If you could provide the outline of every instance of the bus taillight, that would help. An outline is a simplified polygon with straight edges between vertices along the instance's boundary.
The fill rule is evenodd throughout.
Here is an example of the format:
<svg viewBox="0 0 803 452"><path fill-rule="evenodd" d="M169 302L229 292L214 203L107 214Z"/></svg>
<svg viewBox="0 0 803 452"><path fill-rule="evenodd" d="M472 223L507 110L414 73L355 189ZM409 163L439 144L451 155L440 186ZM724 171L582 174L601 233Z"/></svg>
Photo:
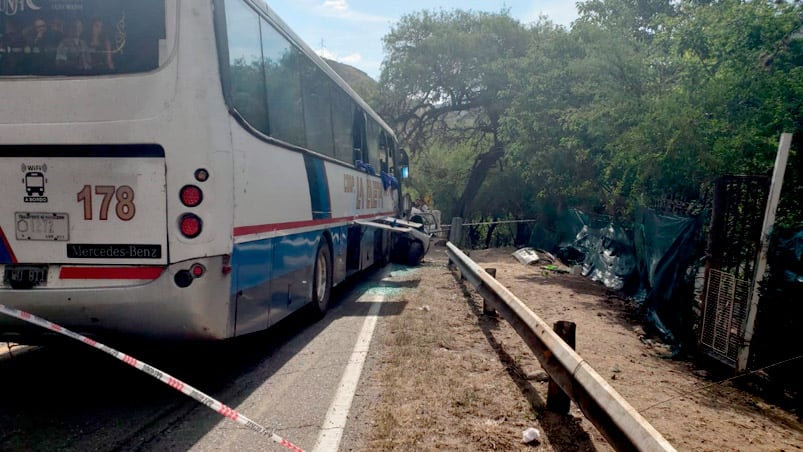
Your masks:
<svg viewBox="0 0 803 452"><path fill-rule="evenodd" d="M229 255L223 255L222 258L222 265L221 269L223 274L225 275L229 275L232 271L231 260L231 256Z"/></svg>
<svg viewBox="0 0 803 452"><path fill-rule="evenodd" d="M185 185L180 191L180 199L183 204L188 207L195 207L201 204L203 198L203 194L202 190L198 187L193 185Z"/></svg>
<svg viewBox="0 0 803 452"><path fill-rule="evenodd" d="M183 235L188 238L194 238L200 235L202 228L202 220L198 216L193 214L188 213L181 216L179 223L180 230Z"/></svg>

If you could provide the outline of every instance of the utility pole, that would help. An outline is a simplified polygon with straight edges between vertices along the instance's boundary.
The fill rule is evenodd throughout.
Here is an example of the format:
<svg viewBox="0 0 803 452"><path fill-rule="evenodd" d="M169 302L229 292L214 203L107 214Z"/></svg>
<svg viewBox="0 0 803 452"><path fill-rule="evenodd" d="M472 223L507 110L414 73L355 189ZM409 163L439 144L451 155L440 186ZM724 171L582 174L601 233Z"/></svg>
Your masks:
<svg viewBox="0 0 803 452"><path fill-rule="evenodd" d="M744 338L738 353L737 371L741 372L747 369L751 343L754 333L755 324L760 298L760 283L764 278L767 267L767 256L769 245L769 235L775 223L776 214L784 179L792 137L792 133L783 133L780 140L763 223L755 272L752 282L752 289L748 304L749 308L745 326Z"/></svg>

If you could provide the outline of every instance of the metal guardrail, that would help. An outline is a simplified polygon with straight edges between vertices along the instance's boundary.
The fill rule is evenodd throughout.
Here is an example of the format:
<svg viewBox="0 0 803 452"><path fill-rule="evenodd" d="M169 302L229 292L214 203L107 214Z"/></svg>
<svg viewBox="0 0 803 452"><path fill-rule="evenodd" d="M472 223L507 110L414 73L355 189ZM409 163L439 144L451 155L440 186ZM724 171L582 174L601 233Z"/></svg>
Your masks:
<svg viewBox="0 0 803 452"><path fill-rule="evenodd" d="M552 379L580 408L586 417L617 450L662 451L676 451L674 447L586 362L553 331L547 324L506 288L469 258L450 241L447 245L447 252L452 263L456 265L460 272L515 330L534 353L542 366Z"/></svg>

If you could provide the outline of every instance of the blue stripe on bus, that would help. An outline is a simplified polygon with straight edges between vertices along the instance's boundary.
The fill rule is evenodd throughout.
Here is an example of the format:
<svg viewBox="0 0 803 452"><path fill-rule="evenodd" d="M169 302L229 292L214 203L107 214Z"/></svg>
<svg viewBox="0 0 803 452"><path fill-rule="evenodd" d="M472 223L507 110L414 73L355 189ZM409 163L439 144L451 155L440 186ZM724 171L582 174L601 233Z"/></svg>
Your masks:
<svg viewBox="0 0 803 452"><path fill-rule="evenodd" d="M237 287L233 291L246 290L265 285L272 280L283 278L294 272L310 268L314 263L314 257L321 231L314 231L295 235L240 243L234 245L232 260L233 271L237 276Z"/></svg>
<svg viewBox="0 0 803 452"><path fill-rule="evenodd" d="M25 157L32 158L53 157L86 158L100 157L107 158L163 158L165 154L164 149L158 144L121 144L119 145L10 145L0 146L0 157Z"/></svg>
<svg viewBox="0 0 803 452"><path fill-rule="evenodd" d="M312 217L314 220L321 219L328 219L332 217L330 196L328 182L323 160L305 153L304 158L307 175L312 208Z"/></svg>
<svg viewBox="0 0 803 452"><path fill-rule="evenodd" d="M316 251L321 239L321 230L287 236L235 244L232 259L233 274L234 274L231 296L235 311L235 335L245 334L263 329L283 319L310 301L312 292L312 275L315 262Z"/></svg>

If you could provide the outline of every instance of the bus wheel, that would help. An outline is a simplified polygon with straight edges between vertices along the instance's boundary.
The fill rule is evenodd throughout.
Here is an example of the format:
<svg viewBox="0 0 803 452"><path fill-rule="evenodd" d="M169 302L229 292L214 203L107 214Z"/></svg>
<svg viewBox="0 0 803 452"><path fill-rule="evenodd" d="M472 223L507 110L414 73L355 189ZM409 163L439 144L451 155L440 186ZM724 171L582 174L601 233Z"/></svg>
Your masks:
<svg viewBox="0 0 803 452"><path fill-rule="evenodd" d="M414 240L410 242L410 244L407 253L407 266L416 266L420 264L424 256L425 252L423 244L420 241Z"/></svg>
<svg viewBox="0 0 803 452"><path fill-rule="evenodd" d="M316 317L322 317L327 310L331 292L333 276L331 258L331 254L326 240L323 239L317 250L314 268L313 278L312 295L311 310Z"/></svg>

